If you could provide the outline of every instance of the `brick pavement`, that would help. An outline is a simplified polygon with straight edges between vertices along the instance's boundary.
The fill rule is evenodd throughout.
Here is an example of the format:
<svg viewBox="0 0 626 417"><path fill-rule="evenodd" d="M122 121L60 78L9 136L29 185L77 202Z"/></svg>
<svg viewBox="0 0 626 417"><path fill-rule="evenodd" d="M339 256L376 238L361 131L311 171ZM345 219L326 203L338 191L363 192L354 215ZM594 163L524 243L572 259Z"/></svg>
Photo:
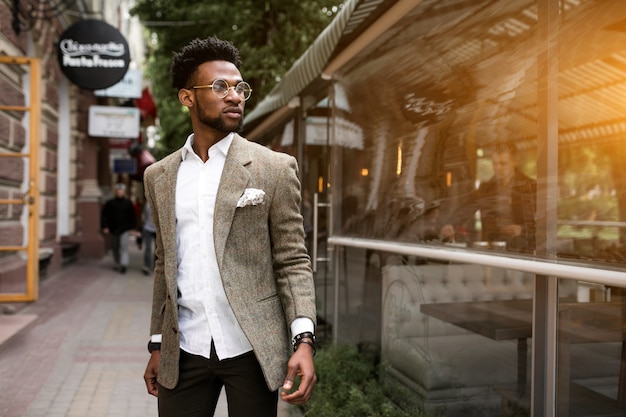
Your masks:
<svg viewBox="0 0 626 417"><path fill-rule="evenodd" d="M157 417L156 399L147 394L142 377L148 356L145 348L149 326L152 280L141 273L141 254L135 245L131 245L131 264L127 273L123 275L113 270L110 255L99 261L77 261L42 282L38 301L19 308L16 315L31 323L7 340L2 339L3 325L0 320L0 417ZM279 402L279 417L295 416L299 414L295 408ZM225 402L221 399L215 417L227 417Z"/></svg>

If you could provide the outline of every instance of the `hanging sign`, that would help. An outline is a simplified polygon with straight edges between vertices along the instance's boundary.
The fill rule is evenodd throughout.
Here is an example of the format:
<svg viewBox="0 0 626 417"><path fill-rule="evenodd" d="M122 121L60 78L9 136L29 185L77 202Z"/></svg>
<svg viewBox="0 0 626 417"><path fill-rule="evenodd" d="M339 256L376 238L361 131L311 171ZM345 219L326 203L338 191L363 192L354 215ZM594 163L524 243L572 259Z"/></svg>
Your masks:
<svg viewBox="0 0 626 417"><path fill-rule="evenodd" d="M135 69L128 69L128 70L121 80L109 88L94 91L95 96L138 99L142 97L143 82L143 78L141 70Z"/></svg>
<svg viewBox="0 0 626 417"><path fill-rule="evenodd" d="M132 107L98 106L93 105L89 107L89 113L88 134L93 137L122 138L138 138L140 130L140 118L139 109Z"/></svg>
<svg viewBox="0 0 626 417"><path fill-rule="evenodd" d="M112 86L122 79L127 72L130 61L130 56L127 42L123 35L111 25L99 20L88 19L79 21L63 32L58 44L58 60L61 70L70 81L82 88L93 90L104 89Z"/></svg>

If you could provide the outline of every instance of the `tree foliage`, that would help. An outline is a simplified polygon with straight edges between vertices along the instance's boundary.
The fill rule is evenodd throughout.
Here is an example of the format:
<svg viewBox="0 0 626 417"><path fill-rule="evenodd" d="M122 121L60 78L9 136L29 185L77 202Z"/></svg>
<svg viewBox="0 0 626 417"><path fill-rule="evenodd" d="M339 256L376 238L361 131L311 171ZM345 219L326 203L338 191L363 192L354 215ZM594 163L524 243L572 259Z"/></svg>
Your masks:
<svg viewBox="0 0 626 417"><path fill-rule="evenodd" d="M171 86L169 68L173 51L178 50L192 39L213 36L232 41L238 48L243 61L242 74L252 86L254 94L246 104L247 113L262 99L327 25L339 9L340 0L239 0L199 2L192 0L137 0L132 11L142 22L147 29L148 52L146 74L158 107L161 127L160 134L160 152L167 153L181 146L191 129L185 110L179 103L175 91Z"/></svg>

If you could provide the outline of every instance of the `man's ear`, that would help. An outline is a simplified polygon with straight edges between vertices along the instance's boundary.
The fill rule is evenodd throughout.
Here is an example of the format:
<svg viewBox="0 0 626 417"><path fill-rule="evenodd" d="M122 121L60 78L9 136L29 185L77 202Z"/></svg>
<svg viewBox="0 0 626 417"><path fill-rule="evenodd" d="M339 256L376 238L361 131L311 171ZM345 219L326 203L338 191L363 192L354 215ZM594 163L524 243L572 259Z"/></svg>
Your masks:
<svg viewBox="0 0 626 417"><path fill-rule="evenodd" d="M187 107L189 107L193 106L194 102L194 98L193 93L191 89L184 89L184 88L179 90L178 95L179 100L181 104Z"/></svg>

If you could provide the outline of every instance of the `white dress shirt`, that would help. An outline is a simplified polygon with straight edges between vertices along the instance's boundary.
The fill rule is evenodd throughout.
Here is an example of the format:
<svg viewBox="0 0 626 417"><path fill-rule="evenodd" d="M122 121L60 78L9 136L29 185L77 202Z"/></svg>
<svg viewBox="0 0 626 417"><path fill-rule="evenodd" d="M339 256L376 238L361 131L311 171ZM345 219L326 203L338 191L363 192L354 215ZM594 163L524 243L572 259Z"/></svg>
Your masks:
<svg viewBox="0 0 626 417"><path fill-rule="evenodd" d="M180 347L187 352L209 358L212 339L219 359L234 357L250 351L252 347L240 327L228 302L222 283L215 254L213 235L213 224L215 201L227 153L233 138L232 133L211 147L208 152L209 159L205 162L192 150L193 134L188 137L182 151L182 158L177 177L175 200L178 272L177 283L179 292L178 301Z"/></svg>
<svg viewBox="0 0 626 417"><path fill-rule="evenodd" d="M178 171L175 200L178 272L177 282L179 291L178 302L180 346L186 352L210 358L212 339L219 359L231 358L250 351L252 347L243 332L236 319L225 294L215 253L213 234L213 222L216 197L227 153L233 138L232 133L211 147L208 152L209 159L205 162L192 150L194 134L189 136L182 150L182 160ZM307 318L298 318L291 323L292 335L314 330L313 322Z"/></svg>

